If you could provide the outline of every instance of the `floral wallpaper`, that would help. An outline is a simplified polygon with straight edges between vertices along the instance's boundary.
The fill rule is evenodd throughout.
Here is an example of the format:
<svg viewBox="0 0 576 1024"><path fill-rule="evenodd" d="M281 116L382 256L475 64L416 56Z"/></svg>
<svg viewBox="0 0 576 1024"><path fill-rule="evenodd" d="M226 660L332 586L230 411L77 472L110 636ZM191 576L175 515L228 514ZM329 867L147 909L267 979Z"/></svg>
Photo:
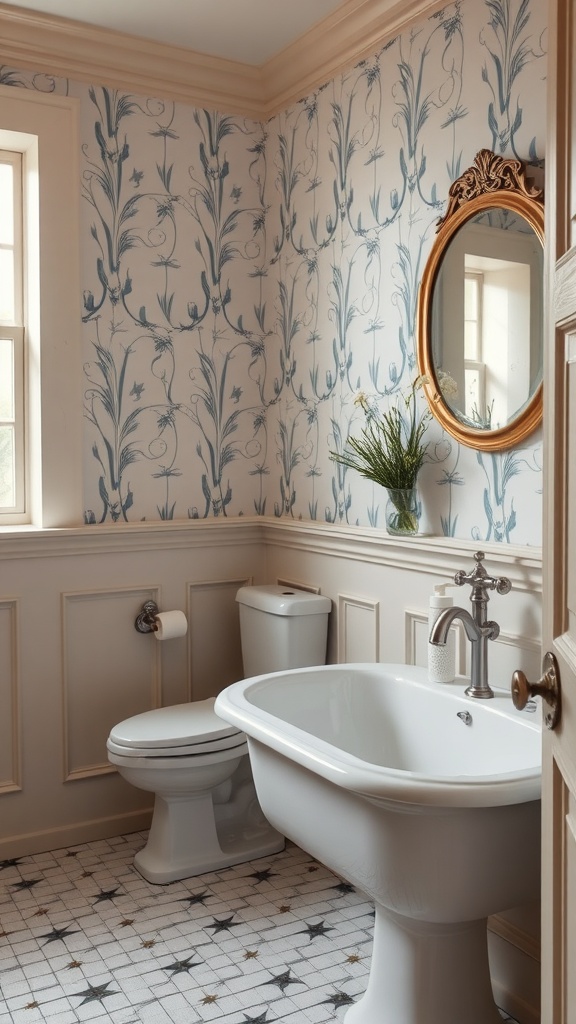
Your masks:
<svg viewBox="0 0 576 1024"><path fill-rule="evenodd" d="M526 160L541 171L544 159L546 51L545 6L536 0L458 0L385 44L378 53L265 123L0 66L2 84L68 93L82 100L82 242L86 523L214 517L258 514L384 528L385 497L379 488L329 458L363 422L359 391L383 409L398 400L416 377L415 332L418 286L451 181L470 165L480 147ZM429 458L419 477L423 529L432 534L533 545L541 543L541 435L536 433L523 449L491 455L460 448L434 423L429 429Z"/></svg>

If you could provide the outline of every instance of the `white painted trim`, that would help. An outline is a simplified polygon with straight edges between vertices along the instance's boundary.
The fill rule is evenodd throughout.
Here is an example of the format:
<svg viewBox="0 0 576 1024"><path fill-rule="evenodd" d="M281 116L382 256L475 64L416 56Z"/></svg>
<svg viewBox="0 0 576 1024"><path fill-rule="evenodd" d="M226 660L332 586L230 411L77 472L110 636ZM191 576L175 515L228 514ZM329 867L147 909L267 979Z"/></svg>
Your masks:
<svg viewBox="0 0 576 1024"><path fill-rule="evenodd" d="M415 665L416 647L416 629L418 624L424 624L427 628L429 617L427 613L406 608L405 613L405 665ZM464 676L466 672L466 649L464 639L464 634L461 623L457 621L450 627L455 637L455 667L457 676Z"/></svg>
<svg viewBox="0 0 576 1024"><path fill-rule="evenodd" d="M540 960L538 942L534 937L521 929L511 928L497 915L488 919L488 944L491 967L493 992L496 1004L522 1024L540 1024Z"/></svg>
<svg viewBox="0 0 576 1024"><path fill-rule="evenodd" d="M22 787L21 782L22 771L21 756L21 689L19 665L18 624L19 618L19 598L7 598L0 601L0 611L4 610L9 614L10 622L10 663L12 671L11 678L2 680L4 687L10 691L10 743L12 774L12 778L0 781L0 795L21 791Z"/></svg>
<svg viewBox="0 0 576 1024"><path fill-rule="evenodd" d="M29 272L26 321L28 357L27 380L29 450L28 454L31 485L28 520L42 527L77 524L82 521L82 377L79 237L79 100L0 85L0 127L2 131L18 133L21 142L14 144L25 153L24 168L28 206L39 228L27 238Z"/></svg>
<svg viewBox="0 0 576 1024"><path fill-rule="evenodd" d="M484 552L491 571L496 575L506 575L511 581L514 589L523 593L539 594L541 590L541 551L536 548L484 542L472 542L443 537L420 536L408 539L391 537L385 531L371 528L269 518L260 520L264 545L293 548L311 553L329 554L335 558L352 558L372 564L403 568L442 578L449 583L458 569L470 570L473 565L473 555L480 547Z"/></svg>
<svg viewBox="0 0 576 1024"><path fill-rule="evenodd" d="M262 69L267 116L278 113L360 61L374 56L383 44L417 21L423 19L445 6L445 2L434 0L350 0L264 65Z"/></svg>
<svg viewBox="0 0 576 1024"><path fill-rule="evenodd" d="M405 608L405 649L404 653L406 665L415 665L416 649L416 628L418 623L422 624L428 622L428 616L424 613Z"/></svg>
<svg viewBox="0 0 576 1024"><path fill-rule="evenodd" d="M542 648L541 641L532 639L532 638L502 631L501 631L494 642L497 644L501 644L509 646L515 649L522 649L528 652L539 656Z"/></svg>
<svg viewBox="0 0 576 1024"><path fill-rule="evenodd" d="M236 591L242 587L253 585L253 576L240 575L227 578L211 579L204 579L186 583L186 615L189 625L187 636L187 663L189 667L188 676L187 701L195 701L194 654L193 623L194 622L193 607L194 595L210 591L215 592L225 590L232 590Z"/></svg>
<svg viewBox="0 0 576 1024"><path fill-rule="evenodd" d="M142 586L138 585L77 590L61 593L62 660L61 693L63 781L67 783L114 773L117 769L108 761L82 765L75 768L70 766L69 759L69 725L69 696L70 692L69 651L70 636L69 621L69 609L72 603L92 602L96 598L104 601L108 598L122 596L137 596L143 602L152 600L159 604L161 600L161 585ZM151 693L150 710L160 707L162 702L162 663L159 649L154 645L152 657L153 675Z"/></svg>
<svg viewBox="0 0 576 1024"><path fill-rule="evenodd" d="M87 25L80 22L16 8L0 2L0 63L95 84L106 84L135 93L180 101L229 113L264 119L278 112L360 60L375 53L384 42L416 21L424 18L445 5L445 0L348 0L339 9L259 68L132 36Z"/></svg>
<svg viewBox="0 0 576 1024"><path fill-rule="evenodd" d="M300 590L319 595L321 592L321 587L307 583L291 580L285 577L277 577L276 584L287 589L293 589Z"/></svg>
<svg viewBox="0 0 576 1024"><path fill-rule="evenodd" d="M340 593L338 597L337 641L338 663L342 664L354 661L364 660L368 662L378 662L380 655L380 602L365 598L347 595ZM370 651L366 643L366 656L361 659L349 654L348 609L358 609L366 613L366 618L371 619L372 629L372 648Z"/></svg>
<svg viewBox="0 0 576 1024"><path fill-rule="evenodd" d="M262 115L261 75L258 69L241 63L207 56L188 50L84 24L80 22L0 4L0 63L93 84L105 84L146 96L156 96L189 103L198 106L257 117Z"/></svg>
<svg viewBox="0 0 576 1024"><path fill-rule="evenodd" d="M149 829L152 816L152 808L145 810L140 810L119 815L85 821L44 830L25 832L0 841L0 859L28 856L49 850L57 850L103 839Z"/></svg>
<svg viewBox="0 0 576 1024"><path fill-rule="evenodd" d="M32 528L10 528L0 529L0 562L4 559L90 555L94 553L112 553L175 549L185 549L213 544L220 546L237 546L241 544L261 544L262 537L261 526L262 520L257 517L238 517L237 519L199 520L139 522L124 524L83 526L78 528L43 530Z"/></svg>
<svg viewBox="0 0 576 1024"><path fill-rule="evenodd" d="M142 522L63 529L39 530L32 528L7 528L0 530L0 563L5 559L88 555L94 553L128 552L216 546L260 545L285 548L329 555L335 558L352 558L373 564L404 568L450 580L458 569L470 570L475 552L482 546L492 573L509 576L514 589L522 593L539 594L541 590L542 558L540 548L483 542L472 542L443 537L392 538L383 530L310 521L241 516L227 519Z"/></svg>
<svg viewBox="0 0 576 1024"><path fill-rule="evenodd" d="M187 613L189 612L191 600L191 595L197 591L214 591L231 588L233 587L237 589L244 586L252 585L254 578L243 576L221 577L216 579L210 578L197 580L187 583Z"/></svg>
<svg viewBox="0 0 576 1024"><path fill-rule="evenodd" d="M522 1024L541 1024L541 1018L539 1006L529 1005L525 1000L520 998L516 994L511 993L496 981L492 978L492 986L495 1000L498 1006L513 1017Z"/></svg>
<svg viewBox="0 0 576 1024"><path fill-rule="evenodd" d="M488 919L488 930L498 935L503 939L513 945L527 956L539 963L540 959L540 942L538 938L522 929L512 924L502 915L497 914L492 916Z"/></svg>

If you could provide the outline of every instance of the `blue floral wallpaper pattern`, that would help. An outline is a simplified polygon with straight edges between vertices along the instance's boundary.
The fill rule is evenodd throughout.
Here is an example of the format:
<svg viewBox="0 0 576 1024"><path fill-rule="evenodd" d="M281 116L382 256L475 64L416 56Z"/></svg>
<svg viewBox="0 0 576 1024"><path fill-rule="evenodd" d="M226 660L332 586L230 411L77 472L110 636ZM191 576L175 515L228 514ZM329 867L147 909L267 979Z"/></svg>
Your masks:
<svg viewBox="0 0 576 1024"><path fill-rule="evenodd" d="M265 123L0 66L2 84L67 93L80 97L83 145L82 208L86 523L259 514L384 528L385 499L381 490L329 458L361 424L362 411L353 400L360 390L384 410L416 377L415 332L418 286L450 184L484 147L526 160L541 170L544 161L546 48L545 6L535 0L458 0L390 41L379 52ZM430 427L430 458L419 478L425 531L459 538L539 545L541 541L541 436L536 433L524 449L491 455L460 448L435 424Z"/></svg>

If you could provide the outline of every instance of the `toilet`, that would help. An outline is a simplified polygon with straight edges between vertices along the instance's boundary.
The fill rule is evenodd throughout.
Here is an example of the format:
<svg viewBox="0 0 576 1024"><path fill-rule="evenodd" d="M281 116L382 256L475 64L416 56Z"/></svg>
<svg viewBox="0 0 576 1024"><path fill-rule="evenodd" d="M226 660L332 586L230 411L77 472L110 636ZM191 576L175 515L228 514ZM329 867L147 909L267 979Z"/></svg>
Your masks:
<svg viewBox="0 0 576 1024"><path fill-rule="evenodd" d="M265 819L257 799L250 768L246 737L240 730L221 719L214 711L214 698L151 710L130 718L113 727L107 742L108 759L133 786L155 794L154 813L146 846L135 855L134 865L148 882L163 884L276 853L284 847L284 839ZM332 603L327 597L276 585L241 587L236 596L239 608L244 677L325 663L328 617Z"/></svg>

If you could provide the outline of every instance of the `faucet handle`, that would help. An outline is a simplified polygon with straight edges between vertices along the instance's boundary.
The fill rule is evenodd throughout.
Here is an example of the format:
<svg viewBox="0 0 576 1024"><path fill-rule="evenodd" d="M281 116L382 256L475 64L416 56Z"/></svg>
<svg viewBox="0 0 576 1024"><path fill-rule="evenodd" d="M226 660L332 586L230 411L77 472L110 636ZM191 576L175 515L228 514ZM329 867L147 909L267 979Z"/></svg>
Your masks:
<svg viewBox="0 0 576 1024"><path fill-rule="evenodd" d="M461 586L468 582L474 588L479 587L485 590L496 590L497 594L504 595L509 593L512 587L510 580L505 577L499 577L497 578L489 576L482 564L485 556L484 552L479 551L474 554L474 558L476 563L474 569L467 573L462 570L457 571L454 577L454 581L456 585Z"/></svg>

